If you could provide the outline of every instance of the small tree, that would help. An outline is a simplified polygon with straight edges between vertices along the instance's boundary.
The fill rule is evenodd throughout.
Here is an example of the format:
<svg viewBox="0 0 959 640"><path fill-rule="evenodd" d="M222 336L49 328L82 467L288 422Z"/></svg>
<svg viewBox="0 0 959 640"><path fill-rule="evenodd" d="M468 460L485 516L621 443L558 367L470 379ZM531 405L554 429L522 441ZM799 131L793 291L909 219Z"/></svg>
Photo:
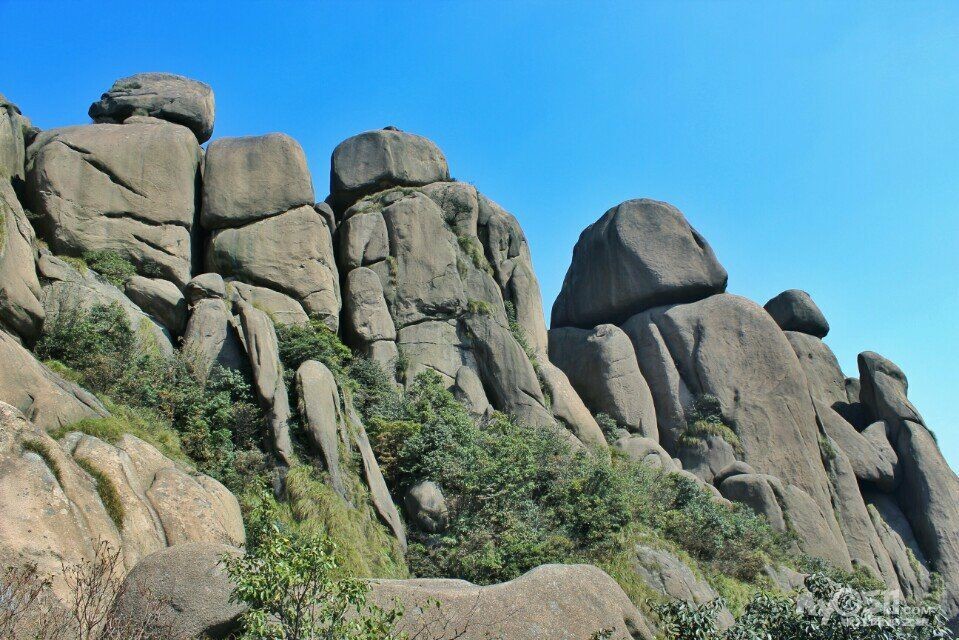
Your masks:
<svg viewBox="0 0 959 640"><path fill-rule="evenodd" d="M386 640L404 638L393 630L404 612L397 606L385 610L369 601L370 586L364 581L350 578L336 580L337 563L335 546L326 536L291 530L281 524L274 504L265 495L253 506L248 525L248 544L245 556L225 557L224 561L235 585L232 600L249 606L242 619L244 630L241 640Z"/></svg>

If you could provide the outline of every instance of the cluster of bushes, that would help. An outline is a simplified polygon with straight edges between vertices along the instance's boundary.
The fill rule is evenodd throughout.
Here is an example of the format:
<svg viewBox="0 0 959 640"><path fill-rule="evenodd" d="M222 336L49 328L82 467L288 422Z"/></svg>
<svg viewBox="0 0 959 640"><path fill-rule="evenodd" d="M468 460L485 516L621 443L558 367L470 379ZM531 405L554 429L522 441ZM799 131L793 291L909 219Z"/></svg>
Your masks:
<svg viewBox="0 0 959 640"><path fill-rule="evenodd" d="M45 326L45 332L35 348L36 353L54 368L102 396L113 414L105 419L89 419L68 427L114 442L125 433L131 433L152 443L172 458L192 461L199 470L220 480L233 490L246 485L248 475L262 472L264 460L259 448L262 432L263 416L243 373L216 367L207 375L199 369L189 354L179 352L167 357L131 326L122 308L116 303L63 311Z"/></svg>

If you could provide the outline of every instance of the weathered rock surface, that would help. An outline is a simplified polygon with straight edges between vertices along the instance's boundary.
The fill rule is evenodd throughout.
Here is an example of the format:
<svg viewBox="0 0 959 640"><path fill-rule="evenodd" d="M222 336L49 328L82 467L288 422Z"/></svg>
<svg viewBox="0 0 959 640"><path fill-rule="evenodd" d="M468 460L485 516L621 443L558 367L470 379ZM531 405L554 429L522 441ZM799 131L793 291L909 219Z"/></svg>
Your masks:
<svg viewBox="0 0 959 640"><path fill-rule="evenodd" d="M575 436L579 441L588 446L604 449L608 446L602 431L594 418L575 391L563 372L547 360L538 363L540 380L545 393L549 395L551 402L550 409L557 421Z"/></svg>
<svg viewBox="0 0 959 640"><path fill-rule="evenodd" d="M859 397L870 421L886 421L890 429L890 439L896 440L900 421L906 419L923 425L922 417L907 397L908 389L908 382L904 373L895 363L874 352L859 353L858 360L861 387Z"/></svg>
<svg viewBox="0 0 959 640"><path fill-rule="evenodd" d="M631 318L623 327L635 345L638 361L651 390L656 405L660 439L667 451L675 452L679 436L686 430L694 400L704 394L715 396L719 401L723 418L732 425L741 442L743 460L759 472L775 476L804 490L823 510L831 513L828 482L819 453L817 422L803 371L787 339L765 311L754 303L738 296L719 294L698 302L657 308Z"/></svg>
<svg viewBox="0 0 959 640"><path fill-rule="evenodd" d="M12 179L24 179L25 158L24 128L29 127L29 121L22 116L18 107L0 94L0 179L5 183Z"/></svg>
<svg viewBox="0 0 959 640"><path fill-rule="evenodd" d="M309 317L301 304L291 297L269 288L256 286L232 279L228 284L228 293L233 304L244 302L262 310L268 314L276 325L306 325L309 321Z"/></svg>
<svg viewBox="0 0 959 640"><path fill-rule="evenodd" d="M717 475L722 471L737 462L735 448L720 436L714 435L708 435L704 437L691 438L676 449L676 457L680 460L682 468L694 474L706 483L713 484Z"/></svg>
<svg viewBox="0 0 959 640"><path fill-rule="evenodd" d="M725 290L728 275L703 237L690 226L681 212L667 203L644 199L625 201L609 210L597 221L584 230L574 248L573 259L552 312L552 327L572 326L590 328L602 323L619 323L649 308L670 303L691 302Z"/></svg>
<svg viewBox="0 0 959 640"><path fill-rule="evenodd" d="M382 129L367 132L354 136L340 143L333 151L331 162L331 192L336 203L342 208L362 196L394 186L414 186L449 180L449 171L445 157L435 144L423 137L393 129Z"/></svg>
<svg viewBox="0 0 959 640"><path fill-rule="evenodd" d="M126 569L130 569L143 555L172 544L194 541L244 543L244 535L238 502L219 483L179 468L151 446L129 435L112 445L83 434L69 434L59 444L10 405L0 403L0 506L5 514L4 525L0 530L0 555L10 562L36 562L43 573L54 576L54 590L62 594L63 578L60 562L75 563L93 558L93 545L99 538L120 552ZM97 470L112 484L124 507L122 524L119 528L100 498L96 480L82 468L78 461ZM179 487L196 487L190 492L165 493L156 486L167 478L176 478Z"/></svg>
<svg viewBox="0 0 959 640"><path fill-rule="evenodd" d="M67 381L36 360L34 356L6 332L0 331L0 400L23 413L29 420L44 430L52 431L86 418L104 417L109 414L97 398L74 383Z"/></svg>
<svg viewBox="0 0 959 640"><path fill-rule="evenodd" d="M313 207L314 191L305 155L299 143L285 134L274 133L269 135L231 138L219 138L209 145L205 157L202 194L201 222L208 230L239 226L306 205Z"/></svg>
<svg viewBox="0 0 959 640"><path fill-rule="evenodd" d="M307 314L318 317L334 330L338 327L341 302L339 280L330 232L325 222L312 206L302 206L283 213L236 228L221 229L215 233L208 248L207 265L209 270L255 285L277 290L292 297L301 303Z"/></svg>
<svg viewBox="0 0 959 640"><path fill-rule="evenodd" d="M479 376L471 367L463 365L457 371L452 391L458 400L464 404L474 418L478 419L487 415L491 407Z"/></svg>
<svg viewBox="0 0 959 640"><path fill-rule="evenodd" d="M408 517L415 527L427 533L441 533L446 529L449 523L449 514L447 504L439 485L431 481L425 481L417 484L409 489L404 497L404 506Z"/></svg>
<svg viewBox="0 0 959 640"><path fill-rule="evenodd" d="M397 337L396 330L385 299L381 281L375 272L364 266L350 271L346 277L344 297L344 310L348 321L347 325L358 343L365 346L378 341L395 341Z"/></svg>
<svg viewBox="0 0 959 640"><path fill-rule="evenodd" d="M207 376L215 365L226 369L243 370L247 361L235 321L225 301L219 298L207 298L198 301L192 305L190 316L183 335L183 351L193 359L200 372Z"/></svg>
<svg viewBox="0 0 959 640"><path fill-rule="evenodd" d="M119 305L130 327L143 342L150 341L146 346L155 346L162 354L173 354L173 344L170 332L130 300L121 290L90 269L82 267L78 270L71 264L42 249L38 261L38 270L44 281L42 297L45 313L45 327L57 322L61 314L74 314L82 310L88 310L95 306Z"/></svg>
<svg viewBox="0 0 959 640"><path fill-rule="evenodd" d="M642 463L651 467L664 469L666 471L674 471L678 468L669 454L653 439L635 434L627 433L612 443L614 447L628 456L631 460Z"/></svg>
<svg viewBox="0 0 959 640"><path fill-rule="evenodd" d="M128 619L147 625L155 623L173 633L169 640L190 640L201 637L219 640L238 630L240 617L247 606L231 602L232 582L222 561L224 557L241 553L238 549L227 545L204 543L188 543L160 550L140 561L126 577L115 605L119 614Z"/></svg>
<svg viewBox="0 0 959 640"><path fill-rule="evenodd" d="M171 333L175 335L182 335L189 315L185 297L178 287L168 280L146 278L142 276L134 276L125 283L125 293L130 300L148 314L152 316Z"/></svg>
<svg viewBox="0 0 959 640"><path fill-rule="evenodd" d="M134 124L126 125L98 124L49 130L41 133L28 149L27 194L34 212L39 216L42 234L56 253L79 256L88 251L111 251L132 262L141 275L167 278L182 287L191 277L191 229L195 218L201 151L194 136L182 126Z"/></svg>
<svg viewBox="0 0 959 640"><path fill-rule="evenodd" d="M347 494L340 465L339 436L343 419L341 414L338 388L334 376L324 364L314 360L308 360L299 367L296 373L296 387L299 412L302 417L314 450L321 454L330 477L330 483L333 489L346 500Z"/></svg>
<svg viewBox="0 0 959 640"><path fill-rule="evenodd" d="M550 330L549 335L549 357L554 364L564 371L587 407L595 414L606 413L625 429L658 440L658 431L652 395L638 365L634 348L627 335L616 326L605 324L590 330L567 327Z"/></svg>
<svg viewBox="0 0 959 640"><path fill-rule="evenodd" d="M215 106L212 88L204 83L181 76L167 73L142 73L117 80L107 92L89 107L89 116L97 122L122 122L132 116L149 116L185 126L194 133L199 143L207 142L212 135L214 126Z"/></svg>
<svg viewBox="0 0 959 640"><path fill-rule="evenodd" d="M294 459L292 442L289 431L289 421L291 414L289 399L283 376L283 367L279 357L279 348L274 326L268 315L248 304L242 303L239 307L239 316L244 338L244 343L251 368L255 391L262 407L266 413L270 429L269 445L279 464L290 468Z"/></svg>
<svg viewBox="0 0 959 640"><path fill-rule="evenodd" d="M824 337L829 332L829 325L821 311L807 292L796 289L790 289L779 294L767 302L764 307L784 331L792 331L804 333L820 338Z"/></svg>
<svg viewBox="0 0 959 640"><path fill-rule="evenodd" d="M805 373L812 397L830 407L838 403L848 403L848 398L845 386L845 377L833 352L823 341L814 336L804 333L786 330L784 332L795 352Z"/></svg>
<svg viewBox="0 0 959 640"><path fill-rule="evenodd" d="M588 565L543 565L510 582L485 587L458 580L429 579L373 581L373 600L383 606L389 606L397 598L405 607L406 614L398 628L415 633L420 628L451 631L464 640L478 640L491 637L514 638L528 640L581 640L610 629L610 637L619 640L638 639L651 640L654 636L647 622L615 581L598 568ZM433 599L443 603L439 610L427 605Z"/></svg>
<svg viewBox="0 0 959 640"><path fill-rule="evenodd" d="M183 291L188 304L192 305L200 300L208 298L221 299L226 299L226 290L225 283L221 275L216 273L205 273L196 276L188 282Z"/></svg>
<svg viewBox="0 0 959 640"><path fill-rule="evenodd" d="M28 341L35 339L39 333L45 314L41 299L42 293L35 266L36 253L34 231L11 185L4 176L0 174L0 326ZM0 136L4 136L2 116L4 109L0 105Z"/></svg>
<svg viewBox="0 0 959 640"><path fill-rule="evenodd" d="M830 408L818 403L816 406L823 432L830 437L846 456L857 478L876 485L885 491L891 491L895 489L901 478L897 454L887 439L885 422L875 423L862 432L857 432L855 428Z"/></svg>
<svg viewBox="0 0 959 640"><path fill-rule="evenodd" d="M641 545L636 545L633 566L638 575L650 588L672 599L682 600L699 605L712 601L719 597L706 581L697 577L690 568L676 557L668 552ZM719 609L716 620L721 630L728 628L734 623L734 617L724 605Z"/></svg>
<svg viewBox="0 0 959 640"><path fill-rule="evenodd" d="M867 509L878 536L894 567L900 587L907 598L920 598L927 594L930 586L930 576L928 563L913 533L911 526L892 496L876 492L865 492Z"/></svg>

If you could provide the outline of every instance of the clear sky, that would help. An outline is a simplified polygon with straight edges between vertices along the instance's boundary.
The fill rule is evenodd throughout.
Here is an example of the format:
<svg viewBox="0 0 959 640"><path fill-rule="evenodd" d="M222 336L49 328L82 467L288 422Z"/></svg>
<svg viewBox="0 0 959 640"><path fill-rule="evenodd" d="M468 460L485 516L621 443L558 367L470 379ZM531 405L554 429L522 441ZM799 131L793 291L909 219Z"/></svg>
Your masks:
<svg viewBox="0 0 959 640"><path fill-rule="evenodd" d="M959 2L588 2L204 3L67 3L0 0L0 89L42 128L87 122L86 109L116 78L142 71L171 71L204 80L215 88L217 106L216 137L284 131L303 143L320 200L328 190L329 153L338 142L354 133L391 124L432 138L444 150L455 178L472 182L518 217L529 239L547 310L557 294L579 232L607 209L628 198L649 197L672 202L707 237L730 275L729 290L762 303L785 288L806 288L831 322L830 343L848 376L856 373L856 353L873 349L896 361L910 376L910 396L933 429L954 469L959 467L959 353L959 239Z"/></svg>

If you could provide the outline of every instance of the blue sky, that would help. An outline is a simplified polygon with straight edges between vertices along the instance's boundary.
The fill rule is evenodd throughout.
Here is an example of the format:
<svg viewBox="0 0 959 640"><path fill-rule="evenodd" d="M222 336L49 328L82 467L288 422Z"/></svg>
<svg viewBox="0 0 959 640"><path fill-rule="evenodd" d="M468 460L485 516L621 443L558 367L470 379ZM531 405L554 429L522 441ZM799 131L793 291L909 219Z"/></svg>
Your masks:
<svg viewBox="0 0 959 640"><path fill-rule="evenodd" d="M354 133L391 124L431 137L444 150L455 178L472 182L519 217L529 238L547 309L557 294L579 231L610 207L627 198L650 197L675 203L708 239L730 274L729 290L762 303L786 287L811 291L833 327L827 339L848 374L855 374L857 352L874 349L899 363L910 378L910 396L935 432L952 467L959 468L959 412L953 395L959 391L959 284L959 3L677 2L203 3L112 4L107 12L91 10L88 3L0 1L1 90L42 128L85 122L87 106L118 77L142 71L172 71L205 80L215 88L217 104L216 137L284 131L303 143L320 199L328 189L329 153L338 142Z"/></svg>

